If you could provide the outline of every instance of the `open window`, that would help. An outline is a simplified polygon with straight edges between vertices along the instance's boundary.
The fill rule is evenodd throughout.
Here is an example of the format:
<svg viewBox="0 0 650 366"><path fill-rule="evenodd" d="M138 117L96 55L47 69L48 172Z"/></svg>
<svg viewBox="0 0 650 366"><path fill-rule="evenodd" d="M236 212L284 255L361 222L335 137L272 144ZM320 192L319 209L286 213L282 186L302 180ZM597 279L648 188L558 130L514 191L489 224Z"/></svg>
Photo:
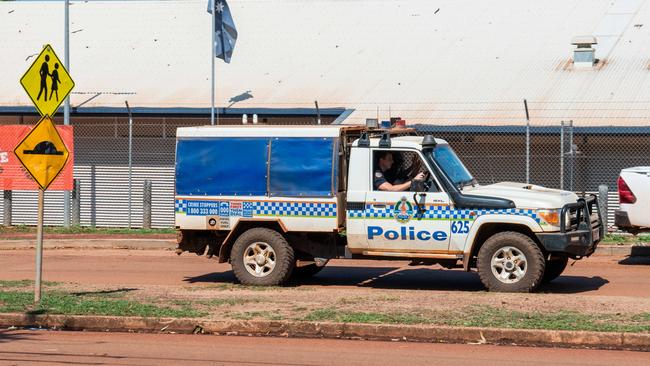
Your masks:
<svg viewBox="0 0 650 366"><path fill-rule="evenodd" d="M432 177L427 166L418 152L406 150L390 150L377 150L373 151L373 165L372 174L373 190L377 191L383 182L387 182L393 185L398 185L412 180L420 173L425 173L426 190L413 184L404 191L420 191L425 190L431 192L439 192L438 186Z"/></svg>

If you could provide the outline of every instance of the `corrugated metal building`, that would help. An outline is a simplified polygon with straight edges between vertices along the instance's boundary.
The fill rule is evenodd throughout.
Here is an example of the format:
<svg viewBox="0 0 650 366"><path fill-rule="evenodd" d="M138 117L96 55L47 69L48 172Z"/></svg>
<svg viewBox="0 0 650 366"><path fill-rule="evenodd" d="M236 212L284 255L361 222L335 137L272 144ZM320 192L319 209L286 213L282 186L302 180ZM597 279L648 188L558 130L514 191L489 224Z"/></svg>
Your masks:
<svg viewBox="0 0 650 366"><path fill-rule="evenodd" d="M217 61L217 104L226 123L241 123L242 114L257 114L261 123L312 123L315 119L314 101L318 99L324 122L363 123L366 118L397 116L451 141L480 181L523 180L525 167L523 98L529 102L532 131L532 182L559 186L560 121L572 120L578 153L574 158L574 189L591 191L600 183L612 184L620 167L648 164L650 132L650 4L645 0L483 1L325 1L237 1L229 1L240 34L231 65ZM125 187L127 133L124 100L135 106L134 152L135 186L140 191L143 178L154 179L154 226L171 226L173 210L173 144L176 125L206 124L210 97L210 20L205 1L75 1L71 7L71 72L77 85L71 99L76 149L75 175L82 180L82 223L103 226L125 226L127 194ZM29 101L17 81L45 42L63 54L63 5L56 2L1 2L0 29L4 54L0 62L0 123L32 123L37 119ZM594 66L580 67L573 63L574 37L588 34L596 38ZM14 215L16 223L33 223L35 193L16 193ZM46 223L62 223L60 194L52 191ZM134 224L139 225L142 193L135 191Z"/></svg>

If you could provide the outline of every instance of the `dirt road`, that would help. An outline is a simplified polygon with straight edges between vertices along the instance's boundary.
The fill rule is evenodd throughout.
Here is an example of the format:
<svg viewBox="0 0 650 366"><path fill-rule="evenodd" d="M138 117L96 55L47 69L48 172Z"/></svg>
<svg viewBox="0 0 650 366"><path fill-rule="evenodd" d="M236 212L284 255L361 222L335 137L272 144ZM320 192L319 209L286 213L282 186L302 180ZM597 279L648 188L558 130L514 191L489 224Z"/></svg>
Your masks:
<svg viewBox="0 0 650 366"><path fill-rule="evenodd" d="M285 365L289 366L316 365L370 365L374 366L391 365L464 365L468 366L507 365L616 365L621 366L650 364L650 353L619 351L557 349L478 345L457 345L338 340L270 338L250 337L231 337L200 335L172 335L76 332L34 331L0 331L0 365L57 365L61 364L122 365Z"/></svg>
<svg viewBox="0 0 650 366"><path fill-rule="evenodd" d="M46 250L44 254L44 280L101 285L184 285L199 286L217 283L232 283L235 279L229 264L219 264L215 261L191 254L176 255L170 250L132 250L62 249L57 250ZM300 286L354 289L358 287L384 289L412 289L471 292L484 290L476 273L467 273L460 270L444 270L437 267L410 267L407 262L382 261L333 260L315 277L299 284ZM563 276L542 288L541 292L561 294L575 294L601 296L624 296L650 298L650 259L634 259L612 256L596 256L570 264ZM0 251L0 278L9 280L16 279L31 279L34 275L34 250Z"/></svg>

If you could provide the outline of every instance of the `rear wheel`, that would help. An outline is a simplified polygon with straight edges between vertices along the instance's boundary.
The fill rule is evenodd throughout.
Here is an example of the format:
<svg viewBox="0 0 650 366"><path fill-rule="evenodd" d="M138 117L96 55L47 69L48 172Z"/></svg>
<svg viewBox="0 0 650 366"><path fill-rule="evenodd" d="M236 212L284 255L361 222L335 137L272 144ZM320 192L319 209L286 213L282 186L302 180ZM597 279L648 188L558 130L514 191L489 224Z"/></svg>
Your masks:
<svg viewBox="0 0 650 366"><path fill-rule="evenodd" d="M563 257L559 258L554 258L546 262L545 270L543 278L541 283L547 283L552 281L561 275L566 268L568 261L568 257Z"/></svg>
<svg viewBox="0 0 650 366"><path fill-rule="evenodd" d="M294 251L282 235L273 230L265 228L256 228L248 230L238 237L231 250L231 262L233 270L237 278L242 284L262 286L277 285L285 283L291 275L294 265Z"/></svg>
<svg viewBox="0 0 650 366"><path fill-rule="evenodd" d="M544 274L545 263L543 254L538 246L529 236L516 232L500 232L488 238L479 250L477 263L478 271L481 280L488 290L499 292L530 292L538 288Z"/></svg>

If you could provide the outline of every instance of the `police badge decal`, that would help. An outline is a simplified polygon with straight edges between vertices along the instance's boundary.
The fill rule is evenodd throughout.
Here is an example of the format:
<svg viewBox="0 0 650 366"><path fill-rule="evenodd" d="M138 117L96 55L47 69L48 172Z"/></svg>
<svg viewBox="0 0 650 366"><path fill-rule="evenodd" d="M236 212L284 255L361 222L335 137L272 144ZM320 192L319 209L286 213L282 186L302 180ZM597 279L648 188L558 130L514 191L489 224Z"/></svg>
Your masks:
<svg viewBox="0 0 650 366"><path fill-rule="evenodd" d="M413 205L408 201L406 197L402 197L394 206L393 215L396 220L400 223L404 224L410 221L414 214Z"/></svg>

